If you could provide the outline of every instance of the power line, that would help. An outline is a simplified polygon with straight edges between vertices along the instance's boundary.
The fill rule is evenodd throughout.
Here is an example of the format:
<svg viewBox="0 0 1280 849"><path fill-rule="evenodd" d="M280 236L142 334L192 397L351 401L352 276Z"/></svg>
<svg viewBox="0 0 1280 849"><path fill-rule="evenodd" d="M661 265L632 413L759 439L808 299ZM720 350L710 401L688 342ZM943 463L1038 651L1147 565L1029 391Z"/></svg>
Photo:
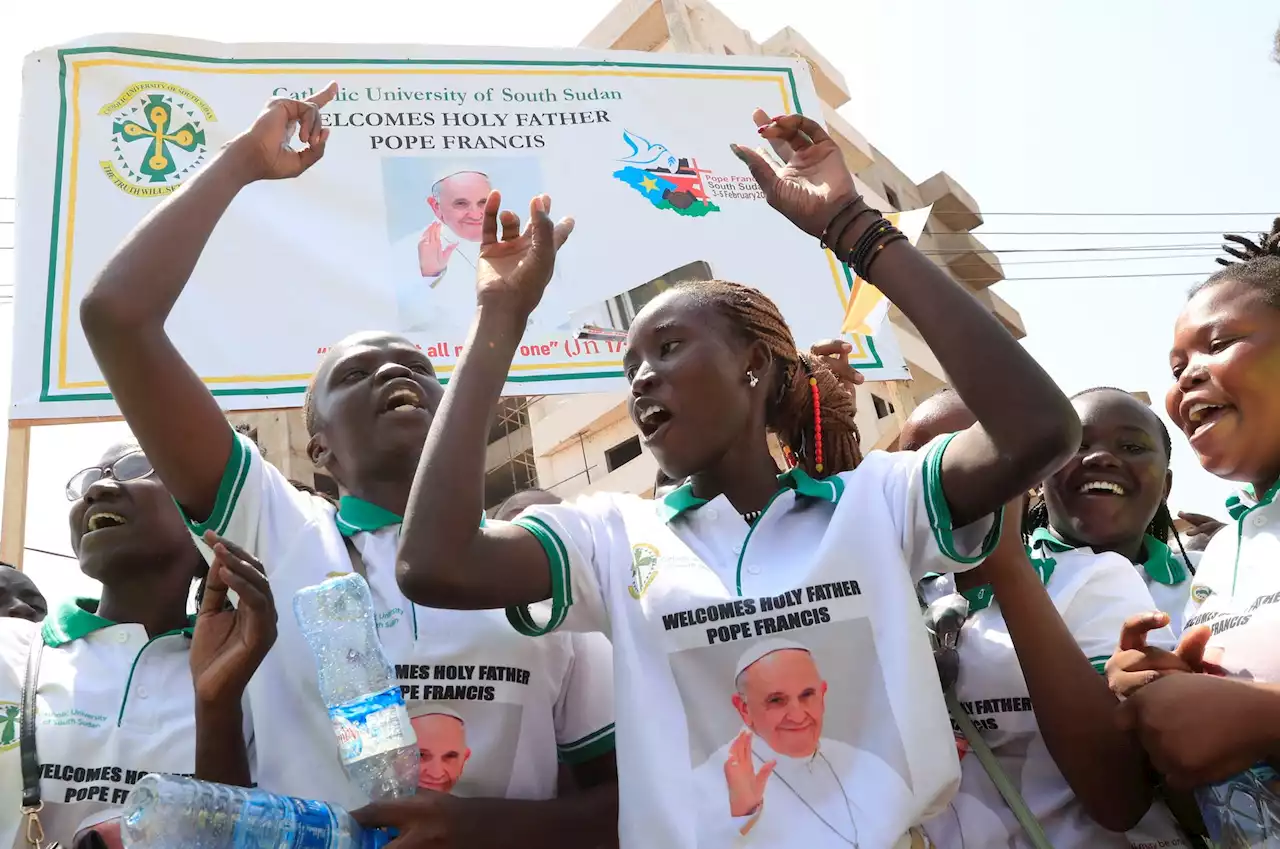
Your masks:
<svg viewBox="0 0 1280 849"><path fill-rule="evenodd" d="M1154 256L1111 257L1068 259L1028 260L1012 260L1001 263L1005 266L1013 265L1036 264L1087 263L1102 263L1113 262L1146 261L1150 262L1167 260L1193 258L1200 259L1209 259L1221 255L1220 251L1189 254L1178 254Z"/></svg>
<svg viewBox="0 0 1280 849"><path fill-rule="evenodd" d="M1043 236L1131 236L1135 235L1150 236L1226 236L1216 229L1208 231L1021 231L1017 232L1011 231L994 232L990 231L977 231L970 234L976 237L1001 236L1024 236L1028 235Z"/></svg>
<svg viewBox="0 0 1280 849"><path fill-rule="evenodd" d="M77 560L78 558L73 555L41 549L36 547L24 546L24 550L61 558L72 560Z"/></svg>
<svg viewBox="0 0 1280 849"><path fill-rule="evenodd" d="M1218 243L1188 243L1186 244L1119 246L1062 247L1040 248L995 248L929 249L921 252L928 255L968 254L983 250L993 253L1005 254L1010 253L1048 253L1071 252L1104 252L1108 253L1183 250L1221 250L1222 246Z"/></svg>
<svg viewBox="0 0 1280 849"><path fill-rule="evenodd" d="M1206 277L1206 272L1173 272L1175 273L1125 274L1108 274L1065 276L1054 276L1014 278L1005 278L999 282L1028 282L1046 280L1102 280L1136 278L1177 277L1193 276L1200 277Z"/></svg>
<svg viewBox="0 0 1280 849"><path fill-rule="evenodd" d="M1052 212L1048 211L992 212L981 210L976 213L980 216L1025 216L1048 217L1247 217L1278 217L1280 213L1275 210L1267 212ZM942 211L934 210L931 215L959 215L970 216L975 214L967 211Z"/></svg>

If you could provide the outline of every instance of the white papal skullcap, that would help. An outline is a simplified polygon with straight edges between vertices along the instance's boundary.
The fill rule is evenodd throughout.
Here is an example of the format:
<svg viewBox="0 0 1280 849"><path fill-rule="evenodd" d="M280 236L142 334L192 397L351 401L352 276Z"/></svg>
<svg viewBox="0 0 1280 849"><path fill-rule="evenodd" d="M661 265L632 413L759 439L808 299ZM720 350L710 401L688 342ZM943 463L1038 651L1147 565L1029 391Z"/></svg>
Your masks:
<svg viewBox="0 0 1280 849"><path fill-rule="evenodd" d="M735 669L734 676L735 681L751 666L768 655L779 651L796 650L811 654L810 648L792 641L781 639L766 639L755 643L748 648L740 658Z"/></svg>
<svg viewBox="0 0 1280 849"><path fill-rule="evenodd" d="M442 175L435 179L431 187L432 194L436 194L440 186L444 181L460 175L469 174L478 174L485 177L486 179L490 179L489 174L482 168L470 164L462 166L452 166L450 172Z"/></svg>
<svg viewBox="0 0 1280 849"><path fill-rule="evenodd" d="M412 709L408 711L411 720L436 715L448 717L456 720L465 727L466 723L463 717L455 711L449 708L436 704L425 702L417 705Z"/></svg>

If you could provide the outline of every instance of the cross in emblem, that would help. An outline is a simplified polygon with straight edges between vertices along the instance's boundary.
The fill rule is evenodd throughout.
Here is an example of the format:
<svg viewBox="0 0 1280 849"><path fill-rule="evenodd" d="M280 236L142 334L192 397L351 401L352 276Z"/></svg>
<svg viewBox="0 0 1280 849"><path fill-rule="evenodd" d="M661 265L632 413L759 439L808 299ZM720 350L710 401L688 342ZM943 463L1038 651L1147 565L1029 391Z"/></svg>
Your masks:
<svg viewBox="0 0 1280 849"><path fill-rule="evenodd" d="M151 94L143 109L149 126L145 127L133 121L119 119L113 126L113 132L126 142L146 139L151 149L138 168L153 183L164 182L166 177L178 169L167 145L172 144L185 151L192 152L205 143L205 132L188 123L175 131L168 130L174 122L173 110L161 94Z"/></svg>
<svg viewBox="0 0 1280 849"><path fill-rule="evenodd" d="M0 746L11 745L15 740L20 711L16 705L6 705L0 712Z"/></svg>

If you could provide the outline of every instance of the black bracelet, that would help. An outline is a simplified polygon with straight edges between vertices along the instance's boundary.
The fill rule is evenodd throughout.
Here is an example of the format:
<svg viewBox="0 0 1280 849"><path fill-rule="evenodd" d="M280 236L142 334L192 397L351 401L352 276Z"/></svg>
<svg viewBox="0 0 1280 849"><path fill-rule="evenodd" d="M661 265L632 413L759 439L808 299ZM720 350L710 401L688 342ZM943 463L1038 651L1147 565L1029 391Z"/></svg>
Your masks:
<svg viewBox="0 0 1280 849"><path fill-rule="evenodd" d="M881 211L870 207L865 207L849 218L841 228L839 233L834 242L827 248L838 255L838 246L843 240L847 232L860 217L865 214L870 213L878 218L882 217Z"/></svg>
<svg viewBox="0 0 1280 849"><path fill-rule="evenodd" d="M844 262L856 271L859 268L866 253L878 238L886 234L893 229L893 225L886 219L882 217L870 225L861 235Z"/></svg>
<svg viewBox="0 0 1280 849"><path fill-rule="evenodd" d="M855 257L854 270L863 280L867 280L865 274L868 259L876 249L877 244L899 232L896 228L886 222L886 226L880 227L872 238L864 244L862 250L859 255Z"/></svg>
<svg viewBox="0 0 1280 849"><path fill-rule="evenodd" d="M906 240L907 236L900 232L894 232L877 245L867 258L863 270L858 274L862 279L870 282L869 274L871 266L876 258L880 255L884 248L893 243L900 240Z"/></svg>
<svg viewBox="0 0 1280 849"><path fill-rule="evenodd" d="M829 249L827 239L835 222L847 211L863 199L861 195L855 195L855 197L846 203L830 220L828 224L824 229L820 238L820 244L823 249Z"/></svg>

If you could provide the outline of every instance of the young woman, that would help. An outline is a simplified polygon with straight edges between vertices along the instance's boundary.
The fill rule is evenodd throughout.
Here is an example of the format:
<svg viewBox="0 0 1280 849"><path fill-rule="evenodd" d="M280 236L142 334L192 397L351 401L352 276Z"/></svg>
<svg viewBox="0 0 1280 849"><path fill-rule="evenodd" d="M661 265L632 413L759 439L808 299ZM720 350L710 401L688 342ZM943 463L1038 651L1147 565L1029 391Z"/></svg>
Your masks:
<svg viewBox="0 0 1280 849"><path fill-rule="evenodd" d="M529 633L567 627L609 633L616 658L622 845L627 846L889 847L923 840L907 831L948 799L959 777L955 748L920 620L914 584L926 572L966 568L987 555L997 539L1001 506L1062 463L1079 440L1072 407L1030 357L965 290L864 207L835 142L810 118L760 116L762 136L776 143L789 164L777 172L760 153L736 147L774 208L849 259L907 314L937 354L982 424L914 454L871 454L859 463L851 396L821 357L801 353L774 303L754 289L718 281L676 288L651 301L631 325L624 361L631 417L665 474L685 483L657 502L611 493L528 511L514 523L475 524L465 518L483 490L483 426L500 391L527 318L538 303L572 222L551 225L546 196L531 201L529 227L521 235L517 216L500 212L498 195L489 198L473 328L424 453L401 539L401 586L416 601L447 607L506 607L517 628ZM779 475L765 434L775 432L801 464ZM541 627L525 605L551 598L550 622Z"/></svg>
<svg viewBox="0 0 1280 849"><path fill-rule="evenodd" d="M1040 525L1027 551L1017 522L1006 522L999 548L977 568L954 576L933 576L922 582L922 595L930 604L958 591L968 602L968 617L960 630L955 696L1056 849L1184 844L1163 804L1155 807L1140 747L1114 725L1115 698L1098 669L1114 648L1115 635L1132 614L1151 609L1151 597L1127 558L1102 547L1128 544L1126 551L1141 551L1142 534L1164 498L1168 463L1157 416L1131 396L1116 389L1082 393L1073 402L1084 427L1078 454L1044 484L1053 537ZM947 811L927 822L928 834L939 847L1030 846L1029 838L964 738L957 736L963 764L961 789ZM915 411L902 431L901 442L910 446L972 423L973 417L955 392L930 398ZM1105 497L1119 503L1096 503L1084 500ZM1102 482L1106 496L1089 495ZM1016 516L1022 507L1020 498L1009 511ZM1063 537L1081 542L1077 548L1063 543Z"/></svg>
<svg viewBox="0 0 1280 849"><path fill-rule="evenodd" d="M319 111L338 91L335 83L307 101L273 99L251 125L154 211L114 254L81 304L82 326L115 399L197 534L212 528L263 560L276 593L282 600L335 574L363 571L371 589L380 638L411 710L442 709L465 720L471 764L450 795L436 799L432 832L474 849L507 845L512 833L524 834L526 847L598 849L616 833L616 790L613 745L612 657L607 640L595 634L533 640L514 633L500 612L423 610L406 599L395 582L396 549L413 475L443 390L430 361L412 341L388 332L358 332L332 346L320 363L303 402L311 459L340 486L340 503L300 490L264 458L249 436L233 431L210 392L181 357L164 325L221 216L241 191L255 181L298 177L322 157L327 136ZM317 682L316 662L292 614L282 616L279 642L248 689L255 729L257 781L272 792L334 802L352 810L368 801L345 774ZM569 762L581 793L557 796L558 766ZM305 148L298 152L287 145L296 127ZM482 501L476 497L467 521L476 523ZM174 410L182 411L182 427L174 427Z"/></svg>
<svg viewBox="0 0 1280 849"><path fill-rule="evenodd" d="M1077 455L1044 483L1042 500L1029 511L1028 524L1032 545L1057 553L1079 548L1121 554L1140 571L1157 609L1168 614L1173 635L1181 634L1183 613L1188 601L1194 562L1177 536L1166 500L1172 484L1170 436L1162 421L1149 407L1123 390L1099 386L1076 394L1072 401L1083 427L1083 440ZM1175 554L1167 544L1171 534L1179 550Z"/></svg>
<svg viewBox="0 0 1280 849"><path fill-rule="evenodd" d="M1280 560L1280 282L1280 226L1265 238L1257 255L1219 271L1194 290L1176 323L1170 361L1174 382L1165 399L1169 416L1188 439L1205 470L1245 486L1227 502L1233 523L1210 541L1193 581L1182 643L1177 654L1144 647L1141 621L1132 621L1108 667L1114 689L1129 696L1121 709L1123 721L1137 730L1152 762L1171 785L1185 788L1213 785L1201 802L1210 834L1230 846L1264 846L1280 840L1280 814L1275 799L1280 743Z"/></svg>
<svg viewBox="0 0 1280 849"><path fill-rule="evenodd" d="M136 444L110 447L97 464L74 475L67 485L72 545L84 573L102 583L101 599L75 599L60 606L39 625L14 619L0 621L0 704L5 712L0 751L0 846L27 847L32 826L24 809L20 709L32 646L39 646L35 719L41 809L36 816L46 839L67 846L120 845L112 818L140 777L149 772L193 773L208 780L249 784L246 724L239 697L253 670L275 640L275 612L269 587L253 561L231 553L217 536L208 537L217 554L211 572L193 542L171 497ZM230 751L212 751L196 743L196 721L226 729L239 743ZM192 583L208 573L208 587L198 622L187 614ZM239 593L239 610L224 607L227 586Z"/></svg>

